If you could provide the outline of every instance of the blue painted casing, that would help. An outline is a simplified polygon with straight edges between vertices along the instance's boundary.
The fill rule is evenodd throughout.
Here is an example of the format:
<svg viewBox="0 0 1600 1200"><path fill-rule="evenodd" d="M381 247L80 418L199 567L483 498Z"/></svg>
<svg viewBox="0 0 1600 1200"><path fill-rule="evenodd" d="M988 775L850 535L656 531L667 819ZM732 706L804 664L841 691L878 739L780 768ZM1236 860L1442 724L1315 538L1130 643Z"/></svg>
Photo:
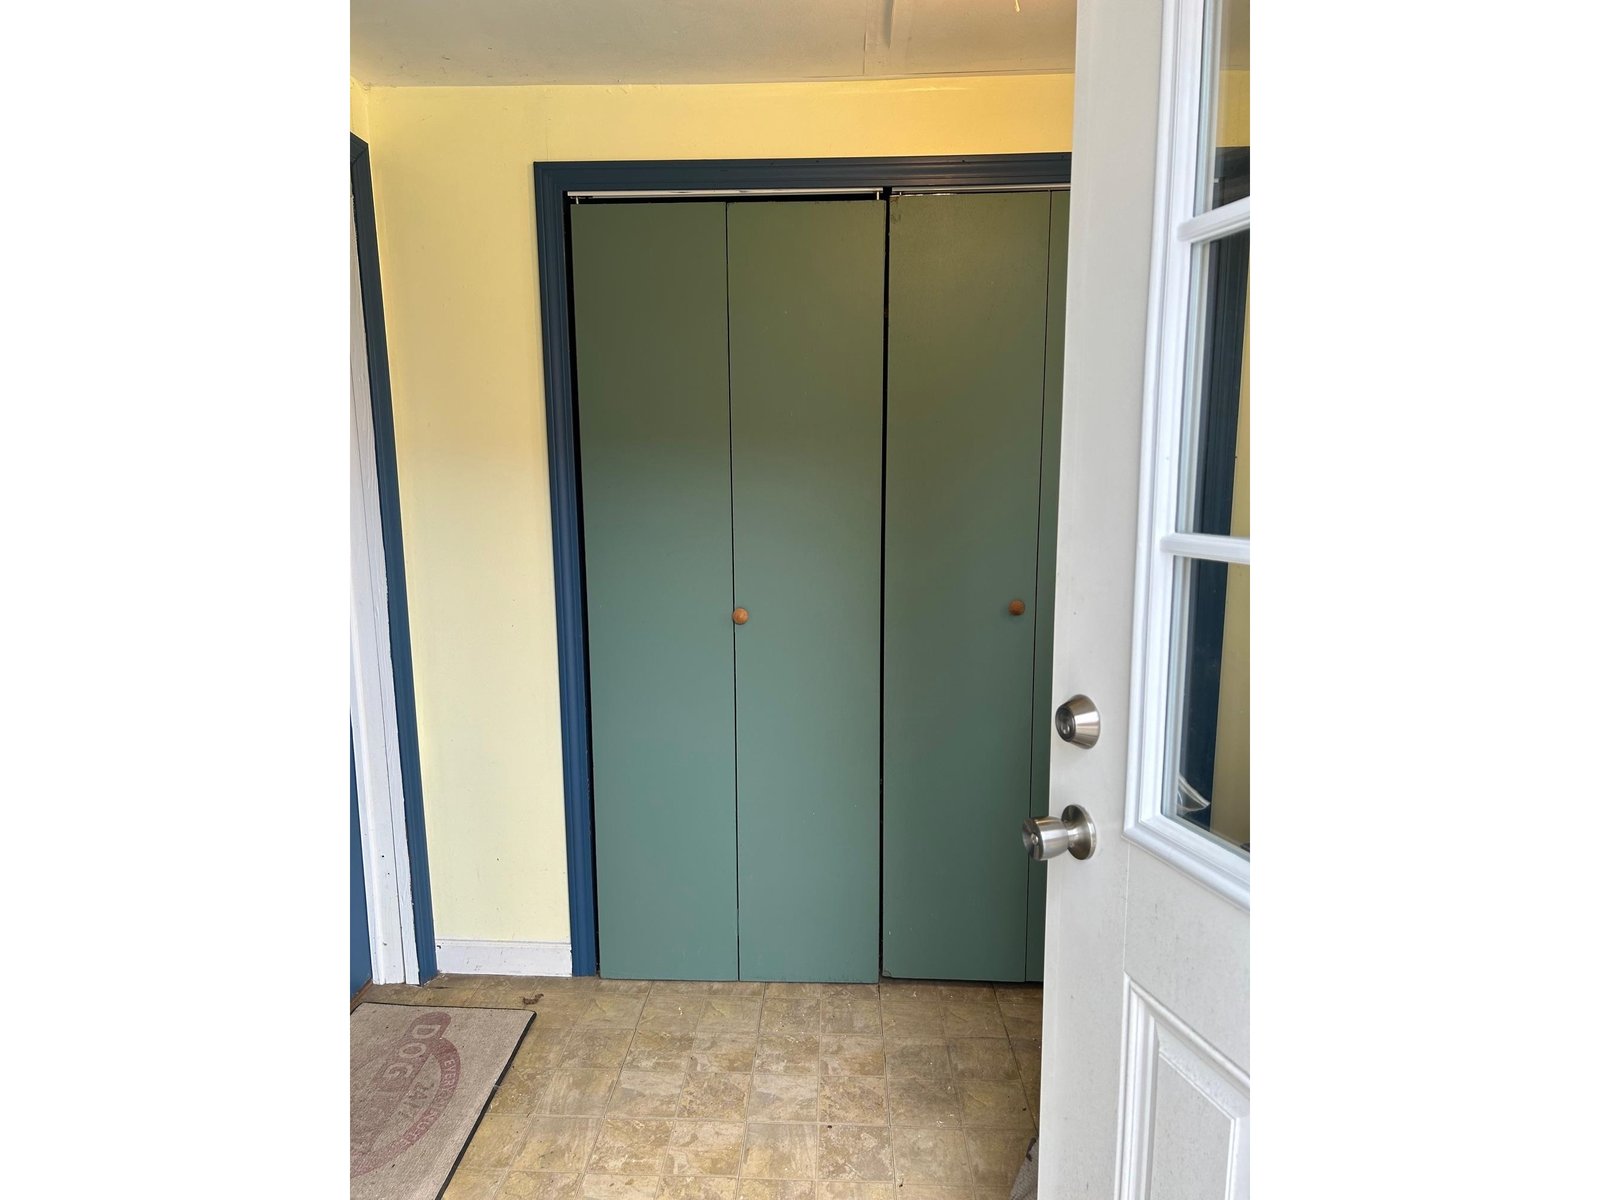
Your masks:
<svg viewBox="0 0 1600 1200"><path fill-rule="evenodd" d="M414 686L392 406L368 144L351 134L351 187L368 359L381 524L385 559L393 678L420 981L425 982L437 974L436 949L417 733Z"/></svg>

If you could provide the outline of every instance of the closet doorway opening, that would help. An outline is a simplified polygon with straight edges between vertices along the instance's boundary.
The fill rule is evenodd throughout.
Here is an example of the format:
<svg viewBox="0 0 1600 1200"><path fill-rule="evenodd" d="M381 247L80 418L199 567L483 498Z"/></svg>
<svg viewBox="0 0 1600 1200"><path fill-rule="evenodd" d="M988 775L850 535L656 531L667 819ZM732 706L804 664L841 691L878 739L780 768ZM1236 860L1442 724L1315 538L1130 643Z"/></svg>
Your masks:
<svg viewBox="0 0 1600 1200"><path fill-rule="evenodd" d="M535 176L555 560L574 973L630 978L870 982L880 977L1036 981L1043 974L1043 869L1022 850L1021 820L1046 812L1069 155L910 159L538 164Z"/></svg>

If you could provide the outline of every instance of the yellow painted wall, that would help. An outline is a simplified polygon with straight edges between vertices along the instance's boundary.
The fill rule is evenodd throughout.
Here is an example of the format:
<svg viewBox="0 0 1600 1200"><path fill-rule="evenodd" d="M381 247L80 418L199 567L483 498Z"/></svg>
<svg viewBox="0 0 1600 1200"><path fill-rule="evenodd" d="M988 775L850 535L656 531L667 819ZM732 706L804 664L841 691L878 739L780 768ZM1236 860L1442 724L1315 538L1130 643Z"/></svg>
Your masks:
<svg viewBox="0 0 1600 1200"><path fill-rule="evenodd" d="M368 89L352 78L350 82L350 131L365 140L369 140L368 103Z"/></svg>
<svg viewBox="0 0 1600 1200"><path fill-rule="evenodd" d="M1065 151L1071 148L1073 77L1037 75L762 85L353 88L352 121L363 106L372 159L397 440L424 792L437 933L440 937L543 941L568 939L553 593L533 218L532 163L540 160L904 155Z"/></svg>

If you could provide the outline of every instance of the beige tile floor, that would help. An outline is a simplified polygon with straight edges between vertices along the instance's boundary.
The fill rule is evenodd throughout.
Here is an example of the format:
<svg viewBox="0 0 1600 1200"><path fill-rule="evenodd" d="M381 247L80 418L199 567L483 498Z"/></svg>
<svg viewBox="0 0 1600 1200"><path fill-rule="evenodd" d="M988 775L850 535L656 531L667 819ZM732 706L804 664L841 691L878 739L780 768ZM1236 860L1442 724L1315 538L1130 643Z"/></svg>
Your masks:
<svg viewBox="0 0 1600 1200"><path fill-rule="evenodd" d="M594 1197L654 1200L1003 1200L1038 1124L1041 992L1038 986L884 981L879 985L697 983L443 975L425 987L377 986L364 998L379 1002L526 1008L538 1014L446 1192L446 1200Z"/></svg>

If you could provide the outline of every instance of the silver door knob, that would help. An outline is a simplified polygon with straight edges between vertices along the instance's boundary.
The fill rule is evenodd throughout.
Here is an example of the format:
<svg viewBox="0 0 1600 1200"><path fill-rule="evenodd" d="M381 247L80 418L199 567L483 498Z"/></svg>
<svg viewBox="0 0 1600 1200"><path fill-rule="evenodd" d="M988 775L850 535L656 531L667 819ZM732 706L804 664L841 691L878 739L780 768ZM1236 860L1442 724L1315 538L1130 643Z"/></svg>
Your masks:
<svg viewBox="0 0 1600 1200"><path fill-rule="evenodd" d="M1044 860L1056 857L1065 852L1080 861L1092 857L1096 848L1096 832L1094 824L1088 813L1077 804L1066 806L1059 820L1048 816L1027 819L1023 825L1024 843L1031 859Z"/></svg>
<svg viewBox="0 0 1600 1200"><path fill-rule="evenodd" d="M1079 694L1071 697L1056 710L1055 723L1058 734L1067 743L1087 748L1094 746L1099 739L1101 722L1099 711L1093 701L1086 696Z"/></svg>

